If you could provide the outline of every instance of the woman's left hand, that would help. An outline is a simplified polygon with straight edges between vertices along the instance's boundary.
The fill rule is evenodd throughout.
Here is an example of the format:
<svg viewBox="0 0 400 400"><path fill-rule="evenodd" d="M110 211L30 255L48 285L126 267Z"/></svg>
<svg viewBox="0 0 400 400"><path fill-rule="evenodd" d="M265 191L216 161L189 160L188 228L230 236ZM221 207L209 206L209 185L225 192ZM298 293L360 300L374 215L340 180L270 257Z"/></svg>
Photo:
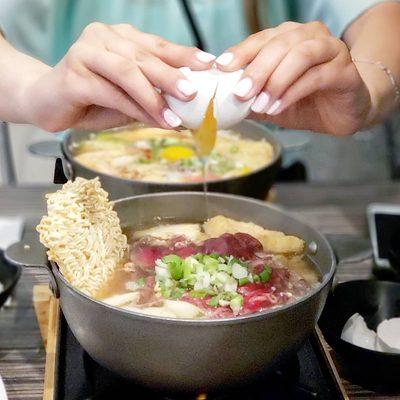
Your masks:
<svg viewBox="0 0 400 400"><path fill-rule="evenodd" d="M326 26L319 22L303 24L288 22L275 28L262 31L250 36L239 44L229 49L216 60L218 68L224 71L232 71L247 66L241 80L234 89L234 93L243 101L258 95L252 106L253 113L251 117L269 121L286 128L305 129L338 135L351 134L366 126L371 107L370 93L352 61L349 49L343 41L332 36Z"/></svg>

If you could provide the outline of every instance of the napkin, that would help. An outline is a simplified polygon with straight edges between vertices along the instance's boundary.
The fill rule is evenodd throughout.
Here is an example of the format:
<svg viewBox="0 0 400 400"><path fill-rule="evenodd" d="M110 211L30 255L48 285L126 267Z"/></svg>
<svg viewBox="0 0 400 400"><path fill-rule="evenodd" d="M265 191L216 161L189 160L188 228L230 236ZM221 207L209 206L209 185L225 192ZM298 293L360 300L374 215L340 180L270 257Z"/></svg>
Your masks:
<svg viewBox="0 0 400 400"><path fill-rule="evenodd" d="M22 235L24 225L24 221L22 217L0 217L0 251L6 249L12 244L20 240Z"/></svg>

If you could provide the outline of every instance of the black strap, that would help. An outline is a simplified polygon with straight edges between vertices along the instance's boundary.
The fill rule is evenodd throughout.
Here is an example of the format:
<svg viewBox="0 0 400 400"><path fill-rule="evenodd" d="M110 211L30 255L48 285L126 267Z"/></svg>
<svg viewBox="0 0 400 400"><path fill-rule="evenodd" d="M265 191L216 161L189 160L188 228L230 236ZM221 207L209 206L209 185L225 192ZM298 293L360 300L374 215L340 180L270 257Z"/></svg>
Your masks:
<svg viewBox="0 0 400 400"><path fill-rule="evenodd" d="M191 30L196 42L196 47L197 47L201 50L205 50L205 45L202 38L198 27L192 12L190 8L190 6L187 0L181 0L182 7L188 20L190 27Z"/></svg>

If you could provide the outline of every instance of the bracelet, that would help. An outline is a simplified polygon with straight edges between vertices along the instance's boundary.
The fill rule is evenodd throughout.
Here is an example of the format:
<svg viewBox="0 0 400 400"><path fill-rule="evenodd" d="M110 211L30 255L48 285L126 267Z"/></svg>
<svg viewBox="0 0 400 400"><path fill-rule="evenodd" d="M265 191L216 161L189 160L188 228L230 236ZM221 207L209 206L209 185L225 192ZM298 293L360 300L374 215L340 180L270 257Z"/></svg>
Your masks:
<svg viewBox="0 0 400 400"><path fill-rule="evenodd" d="M356 62L360 63L364 63L374 65L378 67L380 69L386 74L389 79L395 93L395 104L400 98L400 88L396 81L395 77L391 70L382 63L382 62L378 61L374 61L363 59L357 59L352 57L352 60L355 64Z"/></svg>

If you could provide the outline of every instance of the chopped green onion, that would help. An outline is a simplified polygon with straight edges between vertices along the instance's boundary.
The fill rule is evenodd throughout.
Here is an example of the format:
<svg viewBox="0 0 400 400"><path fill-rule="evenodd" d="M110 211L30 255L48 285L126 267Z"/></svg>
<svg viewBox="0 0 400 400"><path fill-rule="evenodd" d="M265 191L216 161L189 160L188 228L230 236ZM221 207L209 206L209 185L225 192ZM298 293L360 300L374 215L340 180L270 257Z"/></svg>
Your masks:
<svg viewBox="0 0 400 400"><path fill-rule="evenodd" d="M185 290L183 289L177 288L173 290L172 290L170 294L170 298L175 299L180 299L183 295L185 292Z"/></svg>
<svg viewBox="0 0 400 400"><path fill-rule="evenodd" d="M219 261L214 258L209 256L210 255L205 255L203 258L203 262L207 270L212 270L216 271L218 267L219 263L217 262Z"/></svg>
<svg viewBox="0 0 400 400"><path fill-rule="evenodd" d="M190 297L195 298L203 298L207 296L208 294L207 290L193 290L189 292Z"/></svg>
<svg viewBox="0 0 400 400"><path fill-rule="evenodd" d="M265 282L269 281L272 272L271 268L267 265L264 266L264 271L259 275L261 280L261 282Z"/></svg>
<svg viewBox="0 0 400 400"><path fill-rule="evenodd" d="M208 255L208 256L213 258L217 260L222 256L218 253L212 253Z"/></svg>
<svg viewBox="0 0 400 400"><path fill-rule="evenodd" d="M246 278L248 274L248 271L246 267L244 267L240 264L235 262L232 266L232 275L235 279L239 279Z"/></svg>
<svg viewBox="0 0 400 400"><path fill-rule="evenodd" d="M215 296L211 298L207 303L207 305L214 307L218 307L220 298L219 296Z"/></svg>
<svg viewBox="0 0 400 400"><path fill-rule="evenodd" d="M256 274L255 275L254 273L253 278L254 283L259 283L260 281L260 276Z"/></svg>
<svg viewBox="0 0 400 400"><path fill-rule="evenodd" d="M182 279L184 274L184 267L182 261L183 261L181 257L171 254L173 255L168 255L164 257L163 257L162 261L167 264L172 278L176 280Z"/></svg>
<svg viewBox="0 0 400 400"><path fill-rule="evenodd" d="M186 279L190 278L192 275L194 271L194 262L198 262L193 257L189 257L183 261L183 277Z"/></svg>
<svg viewBox="0 0 400 400"><path fill-rule="evenodd" d="M239 286L242 286L248 284L250 282L248 278L246 277L247 278L243 278L239 279Z"/></svg>
<svg viewBox="0 0 400 400"><path fill-rule="evenodd" d="M237 314L240 310L243 304L244 300L243 296L242 296L239 294L233 298L232 299L229 304L234 313Z"/></svg>
<svg viewBox="0 0 400 400"><path fill-rule="evenodd" d="M161 288L161 293L164 298L169 298L171 295L171 289L169 289L163 288L162 290Z"/></svg>

